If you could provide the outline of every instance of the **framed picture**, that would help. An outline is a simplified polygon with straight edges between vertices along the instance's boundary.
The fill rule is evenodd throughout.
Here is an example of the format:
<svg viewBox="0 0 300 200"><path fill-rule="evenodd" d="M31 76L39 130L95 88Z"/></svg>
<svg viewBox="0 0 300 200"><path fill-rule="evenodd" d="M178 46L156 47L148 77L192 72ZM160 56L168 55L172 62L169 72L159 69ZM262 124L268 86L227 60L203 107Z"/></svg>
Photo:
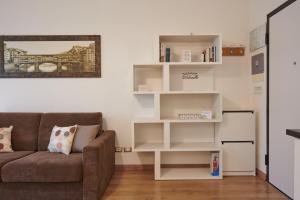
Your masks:
<svg viewBox="0 0 300 200"><path fill-rule="evenodd" d="M51 35L27 35L25 36L0 36L0 78L41 78L64 77L101 77L101 35Z"/></svg>

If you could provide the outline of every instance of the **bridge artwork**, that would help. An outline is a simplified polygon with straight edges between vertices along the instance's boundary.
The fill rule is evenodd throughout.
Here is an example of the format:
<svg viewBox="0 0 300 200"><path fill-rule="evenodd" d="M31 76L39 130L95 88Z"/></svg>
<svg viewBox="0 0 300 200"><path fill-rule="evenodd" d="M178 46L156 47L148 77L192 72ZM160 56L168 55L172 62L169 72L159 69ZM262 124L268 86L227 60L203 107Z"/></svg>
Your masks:
<svg viewBox="0 0 300 200"><path fill-rule="evenodd" d="M101 77L101 35L18 35L0 35L0 78L4 77L11 78L38 78L61 77Z"/></svg>
<svg viewBox="0 0 300 200"><path fill-rule="evenodd" d="M45 55L26 55L28 54L23 55L19 55L15 57L14 57L12 62L15 66L17 70L20 70L20 68L25 68L27 72L29 67L34 66L34 72L40 72L40 65L45 64L49 63L53 64L57 67L55 71L60 72L64 69L62 69L63 66L68 67L68 71L78 71L80 67L84 67L84 63L82 58L81 60L78 56L65 53L66 54Z"/></svg>

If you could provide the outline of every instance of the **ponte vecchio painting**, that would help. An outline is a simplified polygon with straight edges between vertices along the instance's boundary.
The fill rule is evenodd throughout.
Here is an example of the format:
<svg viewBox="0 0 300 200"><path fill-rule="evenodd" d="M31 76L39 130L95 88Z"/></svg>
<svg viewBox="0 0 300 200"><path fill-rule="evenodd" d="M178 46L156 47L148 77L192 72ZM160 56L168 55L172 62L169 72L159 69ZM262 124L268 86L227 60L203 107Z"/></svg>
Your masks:
<svg viewBox="0 0 300 200"><path fill-rule="evenodd" d="M34 77L38 78L57 77L101 77L101 39L99 35L82 35L78 36L70 35L56 35L54 36L0 36L0 51L1 55L0 62L0 77L11 78L19 78Z"/></svg>

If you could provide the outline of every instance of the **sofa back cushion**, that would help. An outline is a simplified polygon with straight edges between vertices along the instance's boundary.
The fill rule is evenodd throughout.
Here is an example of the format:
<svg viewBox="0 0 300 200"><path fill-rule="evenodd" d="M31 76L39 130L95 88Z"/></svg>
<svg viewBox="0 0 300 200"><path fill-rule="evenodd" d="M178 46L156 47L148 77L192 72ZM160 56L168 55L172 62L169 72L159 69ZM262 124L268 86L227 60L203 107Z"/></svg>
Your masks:
<svg viewBox="0 0 300 200"><path fill-rule="evenodd" d="M6 127L13 126L12 135L11 133L12 149L15 151L36 151L37 149L38 135L41 116L41 113L0 113L0 127Z"/></svg>
<svg viewBox="0 0 300 200"><path fill-rule="evenodd" d="M54 126L62 126L60 127L68 126L72 126L76 124L81 125L94 125L98 124L101 126L100 131L101 133L102 131L102 113L98 112L99 113L46 113L42 115L41 120L39 131L38 142L38 151L47 151L47 148L49 143L52 130Z"/></svg>

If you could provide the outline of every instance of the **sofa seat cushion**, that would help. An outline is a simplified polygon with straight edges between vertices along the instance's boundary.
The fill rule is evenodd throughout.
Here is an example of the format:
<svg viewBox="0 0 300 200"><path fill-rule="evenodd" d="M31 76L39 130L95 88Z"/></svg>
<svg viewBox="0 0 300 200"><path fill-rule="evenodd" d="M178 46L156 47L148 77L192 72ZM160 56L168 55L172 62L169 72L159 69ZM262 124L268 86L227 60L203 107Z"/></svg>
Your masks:
<svg viewBox="0 0 300 200"><path fill-rule="evenodd" d="M23 158L10 162L3 166L1 171L2 177L3 182L82 182L82 153L73 153L69 155L65 155L60 153L52 153L44 151L40 151Z"/></svg>
<svg viewBox="0 0 300 200"><path fill-rule="evenodd" d="M35 152L31 151L14 151L16 152L3 153L5 152L0 153L0 171L2 167L6 164L17 159L24 157ZM1 177L1 172L0 174L0 179ZM1 178L0 180L2 180Z"/></svg>

